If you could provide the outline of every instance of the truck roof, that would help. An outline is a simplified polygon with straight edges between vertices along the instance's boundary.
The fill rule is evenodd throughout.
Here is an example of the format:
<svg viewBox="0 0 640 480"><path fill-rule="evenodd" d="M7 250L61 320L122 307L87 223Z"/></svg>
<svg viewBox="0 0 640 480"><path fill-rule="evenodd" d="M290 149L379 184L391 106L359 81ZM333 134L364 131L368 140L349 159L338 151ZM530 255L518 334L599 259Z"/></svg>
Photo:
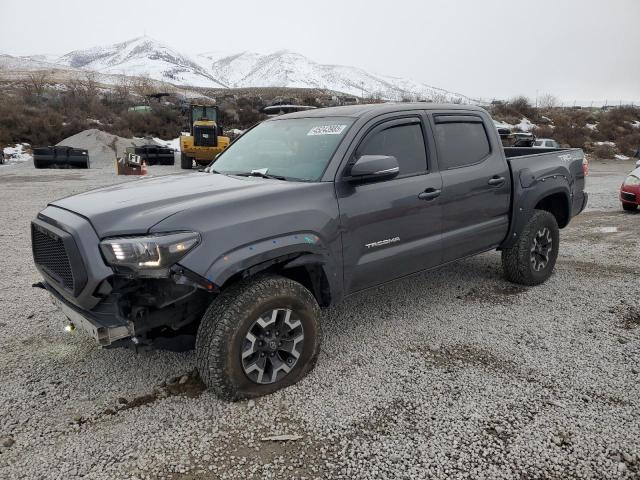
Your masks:
<svg viewBox="0 0 640 480"><path fill-rule="evenodd" d="M351 117L358 118L368 116L372 116L399 111L414 110L464 110L485 111L480 107L473 105L447 104L420 102L404 103L406 102L389 102L391 103L370 104L366 104L321 108L299 112L288 113L270 120L275 121L282 119L298 118L321 117Z"/></svg>

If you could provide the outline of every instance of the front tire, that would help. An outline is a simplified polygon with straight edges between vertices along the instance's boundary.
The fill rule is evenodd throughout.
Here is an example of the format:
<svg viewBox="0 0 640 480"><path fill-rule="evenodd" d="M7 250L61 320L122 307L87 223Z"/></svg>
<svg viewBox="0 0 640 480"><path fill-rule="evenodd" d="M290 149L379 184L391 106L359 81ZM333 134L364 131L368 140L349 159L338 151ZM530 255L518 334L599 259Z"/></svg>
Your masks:
<svg viewBox="0 0 640 480"><path fill-rule="evenodd" d="M535 209L533 214L521 232L519 238L513 246L502 251L502 263L505 276L511 282L524 285L537 285L543 283L551 276L557 259L559 244L559 229L555 217L549 212Z"/></svg>
<svg viewBox="0 0 640 480"><path fill-rule="evenodd" d="M220 397L232 401L245 398L259 397L296 383L314 367L319 353L321 340L320 313L318 304L311 292L298 282L279 276L265 276L233 285L223 292L213 302L204 315L196 338L196 366L204 383Z"/></svg>
<svg viewBox="0 0 640 480"><path fill-rule="evenodd" d="M181 153L181 168L184 169L192 169L193 165L193 163L192 159L183 153Z"/></svg>
<svg viewBox="0 0 640 480"><path fill-rule="evenodd" d="M623 210L628 211L636 211L638 205L626 203L622 203L622 206Z"/></svg>

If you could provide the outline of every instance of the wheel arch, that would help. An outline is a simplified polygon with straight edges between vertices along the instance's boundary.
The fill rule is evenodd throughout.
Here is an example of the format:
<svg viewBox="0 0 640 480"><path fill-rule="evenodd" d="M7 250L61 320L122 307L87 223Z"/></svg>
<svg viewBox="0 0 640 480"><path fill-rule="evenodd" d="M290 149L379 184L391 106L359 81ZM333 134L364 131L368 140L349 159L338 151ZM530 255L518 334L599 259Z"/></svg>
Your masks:
<svg viewBox="0 0 640 480"><path fill-rule="evenodd" d="M570 198L567 192L561 190L553 193L548 193L538 200L533 209L546 211L552 214L555 218L559 228L563 228L567 226L569 222L571 209L570 204Z"/></svg>
<svg viewBox="0 0 640 480"><path fill-rule="evenodd" d="M273 273L297 281L311 291L320 306L328 306L342 297L342 276L338 274L338 269L334 260L318 235L306 231L266 240L236 249L223 255L214 262L207 272L206 277L220 289L224 289L242 279L265 273Z"/></svg>
<svg viewBox="0 0 640 480"><path fill-rule="evenodd" d="M536 209L544 210L554 215L560 229L567 226L571 218L571 198L569 186L565 183L560 181L560 177L546 179L544 182L536 182L536 186L531 188L521 188L518 183L513 193L514 197L514 205L512 209L510 228L506 237L499 249L509 248L516 242L522 230L533 214Z"/></svg>

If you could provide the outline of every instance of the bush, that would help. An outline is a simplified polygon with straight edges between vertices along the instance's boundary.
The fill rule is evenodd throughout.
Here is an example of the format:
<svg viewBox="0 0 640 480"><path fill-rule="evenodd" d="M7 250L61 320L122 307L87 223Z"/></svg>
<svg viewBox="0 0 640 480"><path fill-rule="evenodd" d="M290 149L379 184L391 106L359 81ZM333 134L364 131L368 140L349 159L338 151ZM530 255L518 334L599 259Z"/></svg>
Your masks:
<svg viewBox="0 0 640 480"><path fill-rule="evenodd" d="M606 144L600 145L595 145L593 149L593 155L600 159L609 159L613 158L616 153L616 150L614 146Z"/></svg>
<svg viewBox="0 0 640 480"><path fill-rule="evenodd" d="M519 96L514 98L507 102L492 105L489 110L494 117L498 120L513 124L515 123L519 123L523 116L535 123L539 116L536 108L532 106L527 98L523 96Z"/></svg>
<svg viewBox="0 0 640 480"><path fill-rule="evenodd" d="M635 128L637 131L628 134L622 137L617 140L617 145L620 152L625 155L630 156L635 156L640 149L640 129Z"/></svg>

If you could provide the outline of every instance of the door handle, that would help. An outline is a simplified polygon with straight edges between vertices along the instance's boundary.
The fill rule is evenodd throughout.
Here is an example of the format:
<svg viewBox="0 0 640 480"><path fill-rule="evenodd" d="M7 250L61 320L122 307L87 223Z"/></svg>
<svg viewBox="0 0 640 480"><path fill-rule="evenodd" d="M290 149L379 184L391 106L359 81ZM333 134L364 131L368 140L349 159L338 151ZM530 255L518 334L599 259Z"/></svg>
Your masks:
<svg viewBox="0 0 640 480"><path fill-rule="evenodd" d="M492 186L499 186L505 183L505 178L503 177L495 176L490 179L489 178L488 184Z"/></svg>
<svg viewBox="0 0 640 480"><path fill-rule="evenodd" d="M436 198L441 194L441 190L439 189L429 188L422 192L418 195L419 199L428 201Z"/></svg>

